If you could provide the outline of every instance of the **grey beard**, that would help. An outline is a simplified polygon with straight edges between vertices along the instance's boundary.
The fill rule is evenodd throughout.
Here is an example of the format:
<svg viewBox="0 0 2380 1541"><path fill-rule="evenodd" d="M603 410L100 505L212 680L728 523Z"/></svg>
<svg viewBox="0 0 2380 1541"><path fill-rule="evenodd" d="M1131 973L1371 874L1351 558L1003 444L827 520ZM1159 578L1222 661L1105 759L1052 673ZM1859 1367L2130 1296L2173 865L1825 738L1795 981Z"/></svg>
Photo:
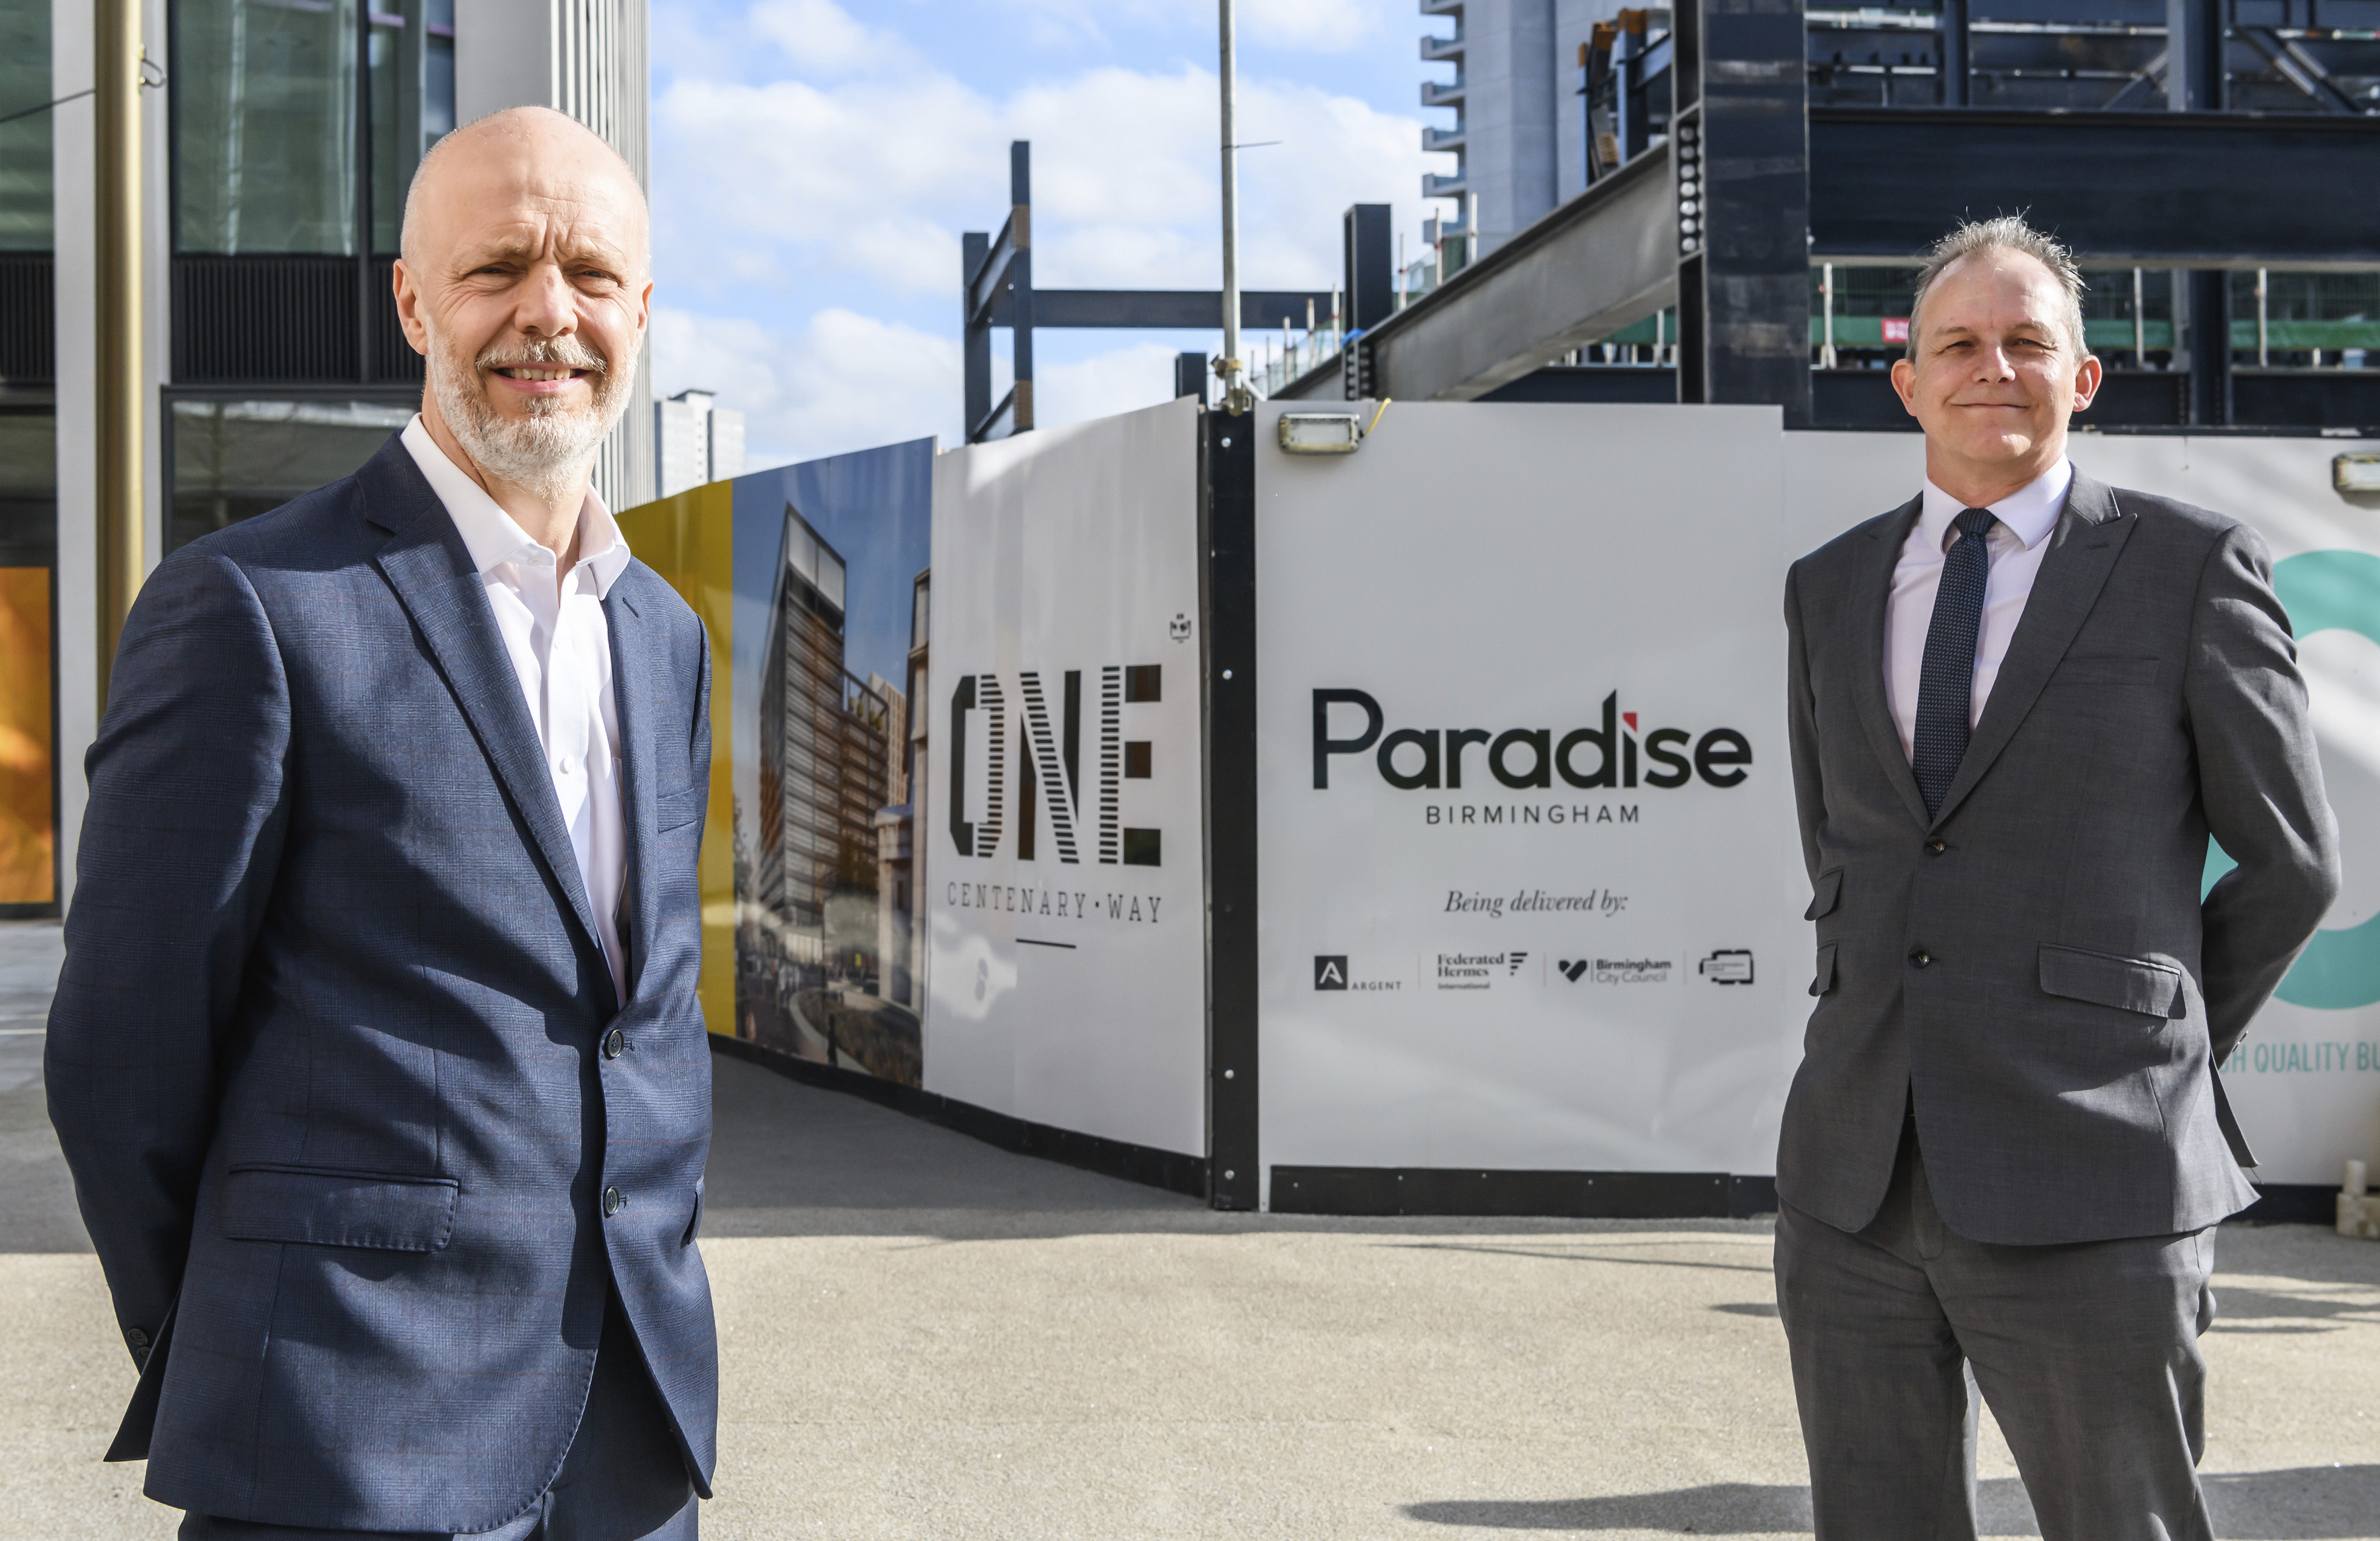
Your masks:
<svg viewBox="0 0 2380 1541"><path fill-rule="evenodd" d="M634 372L634 344L626 358L605 361L574 338L492 349L468 364L432 333L429 362L432 393L447 426L481 469L551 504L560 497L572 480L590 463L601 443L627 406ZM593 399L585 409L572 408L552 398L530 398L528 417L512 421L496 413L479 370L490 362L504 365L545 364L592 370Z"/></svg>

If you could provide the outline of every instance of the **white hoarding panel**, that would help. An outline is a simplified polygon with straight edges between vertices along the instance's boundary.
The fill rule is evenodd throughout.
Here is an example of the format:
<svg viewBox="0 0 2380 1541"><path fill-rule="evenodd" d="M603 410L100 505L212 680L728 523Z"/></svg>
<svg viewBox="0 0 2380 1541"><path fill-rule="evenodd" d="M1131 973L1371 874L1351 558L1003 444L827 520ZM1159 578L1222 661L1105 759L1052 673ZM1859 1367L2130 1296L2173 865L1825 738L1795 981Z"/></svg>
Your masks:
<svg viewBox="0 0 2380 1541"><path fill-rule="evenodd" d="M1393 404L1354 455L1297 457L1277 448L1272 406L1257 420L1262 1161L1281 1165L1764 1173L1772 1171L1779 1118L1807 1013L1811 953L1784 727L1782 576L1787 563L1852 519L1786 516L1779 419L1774 408Z"/></svg>
<svg viewBox="0 0 2380 1541"><path fill-rule="evenodd" d="M1260 409L1257 473L1263 1165L1767 1173L1808 1008L1809 930L1783 735L1782 574L1794 557L1914 493L1925 471L1915 434L1782 433L1767 409L1394 404L1354 455L1289 456L1275 447L1275 406ZM2265 537L2296 630L2348 870L2345 893L2223 1074L2268 1183L2336 1183L2343 1157L2380 1158L2380 507L2332 490L2332 457L2359 448L2343 441L2084 435L2072 447L2077 466L2106 481L2181 498L2246 520Z"/></svg>
<svg viewBox="0 0 2380 1541"><path fill-rule="evenodd" d="M1183 401L1137 413L953 451L935 463L929 686L924 694L930 770L918 816L929 928L926 1089L1030 1122L1188 1155L1205 1154L1205 945L1196 408Z"/></svg>

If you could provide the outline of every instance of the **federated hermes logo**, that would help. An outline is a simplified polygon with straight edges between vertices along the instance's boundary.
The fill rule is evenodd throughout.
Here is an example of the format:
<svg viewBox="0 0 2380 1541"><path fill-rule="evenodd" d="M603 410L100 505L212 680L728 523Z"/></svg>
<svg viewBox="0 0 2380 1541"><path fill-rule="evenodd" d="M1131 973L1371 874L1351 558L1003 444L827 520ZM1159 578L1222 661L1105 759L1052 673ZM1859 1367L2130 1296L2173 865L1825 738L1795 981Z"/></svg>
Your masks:
<svg viewBox="0 0 2380 1541"><path fill-rule="evenodd" d="M1675 791L1695 782L1720 791L1744 783L1755 756L1744 734L1731 727L1645 726L1643 712L1622 709L1617 691L1605 695L1596 724L1568 728L1389 727L1387 714L1377 698L1358 688L1322 688L1312 691L1312 777L1316 790L1330 790L1335 760L1365 756L1381 783L1400 792L1471 791L1497 799L1484 803L1427 802L1426 821L1431 824L1573 823L1624 824L1641 822L1643 805L1576 799L1504 801L1501 792Z"/></svg>
<svg viewBox="0 0 2380 1541"><path fill-rule="evenodd" d="M1127 709L1162 699L1162 667L1152 665L1106 665L1093 672L1097 715L1090 748L1094 762L1087 778L1083 763L1086 732L1085 670L1070 670L1047 683L1039 671L1021 671L1014 708L997 673L962 673L950 693L948 829L957 855L989 860L999 852L1013 810L1016 857L1028 861L1050 854L1061 865L1162 866L1162 831L1121 824L1122 783L1152 778L1155 758L1152 741L1125 737ZM971 789L968 773L970 734L981 734L986 784ZM981 818L967 817L974 798L980 798Z"/></svg>

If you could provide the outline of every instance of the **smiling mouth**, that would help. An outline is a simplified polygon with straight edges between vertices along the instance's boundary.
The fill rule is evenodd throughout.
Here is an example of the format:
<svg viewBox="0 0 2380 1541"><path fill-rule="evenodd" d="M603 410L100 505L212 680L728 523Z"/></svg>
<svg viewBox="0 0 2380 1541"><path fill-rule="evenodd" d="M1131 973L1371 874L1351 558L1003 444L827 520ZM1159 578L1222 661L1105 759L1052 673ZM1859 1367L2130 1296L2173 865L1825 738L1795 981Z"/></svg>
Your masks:
<svg viewBox="0 0 2380 1541"><path fill-rule="evenodd" d="M493 371L507 378L526 382L547 382L582 378L592 371L579 369L511 366L498 368Z"/></svg>

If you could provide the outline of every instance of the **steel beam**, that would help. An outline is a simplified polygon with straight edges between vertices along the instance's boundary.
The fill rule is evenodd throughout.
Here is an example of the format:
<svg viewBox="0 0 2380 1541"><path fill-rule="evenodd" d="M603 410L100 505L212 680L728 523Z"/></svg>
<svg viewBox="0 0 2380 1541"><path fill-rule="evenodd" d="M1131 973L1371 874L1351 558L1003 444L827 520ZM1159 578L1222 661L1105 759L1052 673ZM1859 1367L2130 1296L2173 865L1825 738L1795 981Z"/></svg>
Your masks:
<svg viewBox="0 0 2380 1541"><path fill-rule="evenodd" d="M1356 345L1369 350L1376 393L1408 399L1473 400L1670 305L1674 297L1676 221L1666 148L1655 148L1610 174L1463 270L1430 295L1375 325Z"/></svg>
<svg viewBox="0 0 2380 1541"><path fill-rule="evenodd" d="M2164 267L2370 267L2380 263L2380 225L2347 190L2364 184L2380 158L2380 118L2176 112L2063 114L1922 108L1814 108L1809 112L1813 259L1907 261L1963 217L2022 209L2095 264Z"/></svg>
<svg viewBox="0 0 2380 1541"><path fill-rule="evenodd" d="M1039 289L1033 292L1036 328L1216 330L1221 326L1222 298L1218 291L1061 290ZM1330 291L1242 291L1242 327L1277 329L1286 321L1293 328L1305 329L1309 304L1319 317L1329 316ZM986 325L1005 327L1012 324L1005 295L993 307Z"/></svg>

